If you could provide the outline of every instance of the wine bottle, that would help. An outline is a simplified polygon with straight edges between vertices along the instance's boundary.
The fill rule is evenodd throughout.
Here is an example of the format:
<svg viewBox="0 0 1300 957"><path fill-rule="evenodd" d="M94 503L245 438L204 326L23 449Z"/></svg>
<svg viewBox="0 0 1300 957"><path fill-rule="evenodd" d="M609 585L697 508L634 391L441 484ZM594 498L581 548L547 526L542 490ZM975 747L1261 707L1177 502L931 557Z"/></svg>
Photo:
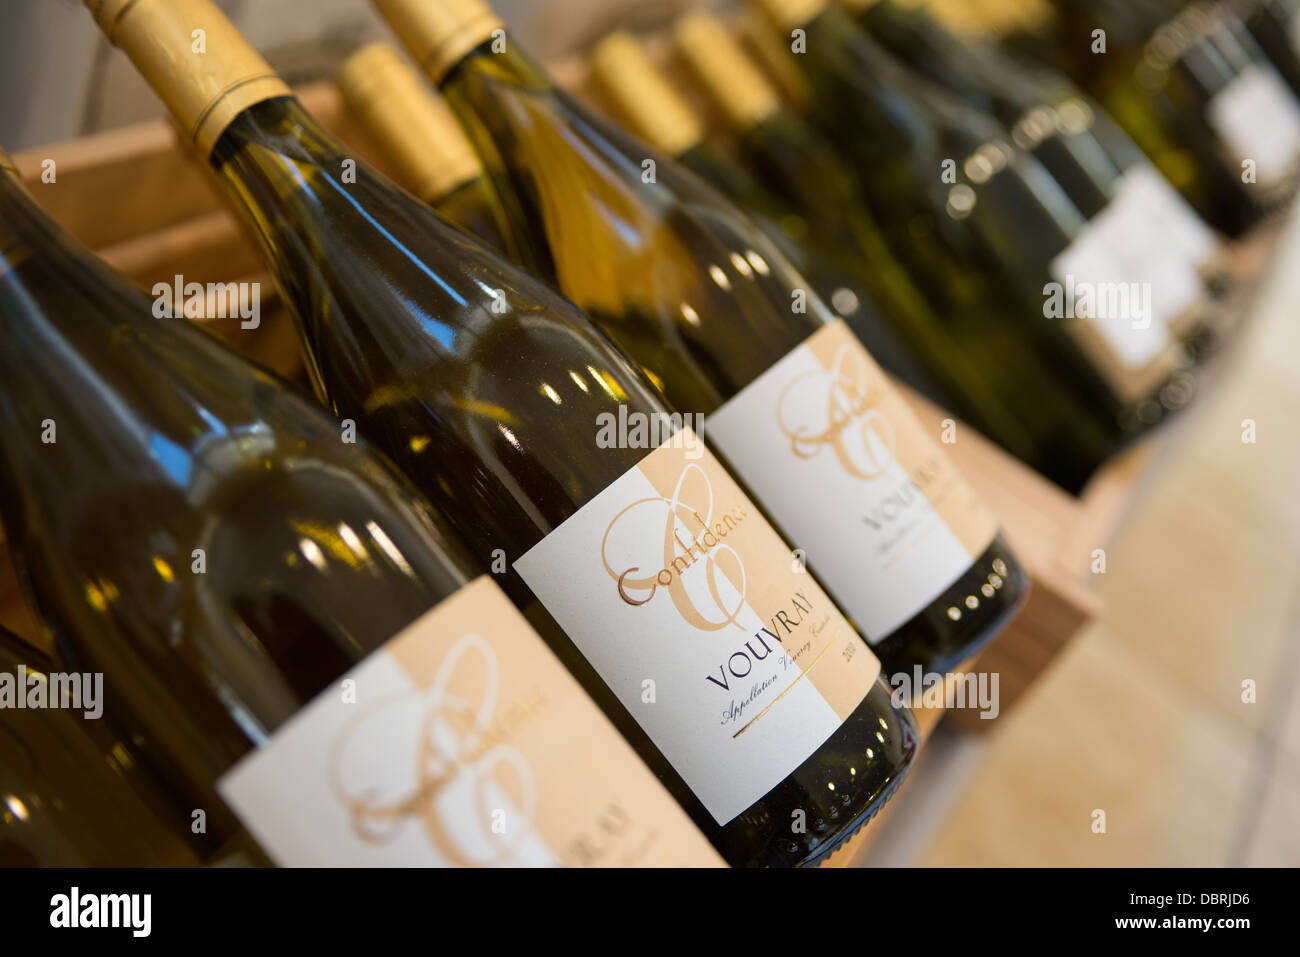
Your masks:
<svg viewBox="0 0 1300 957"><path fill-rule="evenodd" d="M991 311L991 293L975 270L963 270L951 254L938 251L947 264L940 276L930 274L929 292L944 292L935 300L945 335L957 348L943 350L920 341L916 348L928 357L946 355L951 394L978 397L983 390L1004 408L1014 410L1014 425L998 413L993 401L961 402L949 406L1013 454L1071 491L1077 491L1106 454L1110 441L1092 420L1092 413L1060 389L1052 369L1027 342L1008 333L1003 310ZM837 248L859 246L870 261L893 255L866 215L858 213L862 192L818 132L799 117L781 109L771 112L771 98L749 94L750 90L763 89L763 77L745 68L743 56L731 46L733 56L711 54L729 49L721 30L696 17L694 29L679 30L679 45L712 97L724 107L721 112L730 118L743 147L787 196L809 208L819 235L832 233L827 224L844 223ZM1031 408L1024 401L1026 391L1041 397ZM960 367L980 370L978 385ZM914 229L908 240L931 247Z"/></svg>
<svg viewBox="0 0 1300 957"><path fill-rule="evenodd" d="M1261 50L1295 95L1300 96L1300 3L1295 0L1219 0L1242 21Z"/></svg>
<svg viewBox="0 0 1300 957"><path fill-rule="evenodd" d="M62 660L78 672L103 675L104 714L129 749L116 760L148 769L171 794L203 857L245 848L289 864L713 863L717 856L506 599L415 494L309 398L237 357L212 337L179 319L159 318L157 305L51 224L9 170L0 172L0 419L7 438L0 452L0 512L23 580L52 632ZM581 736L582 752L563 747Z"/></svg>
<svg viewBox="0 0 1300 957"><path fill-rule="evenodd" d="M49 657L0 626L0 867L183 866L198 863L183 834L188 824L152 780L135 765L128 747L98 721L103 690L94 690L93 676L56 676ZM83 687L91 693L83 700ZM60 690L70 692L65 701Z"/></svg>
<svg viewBox="0 0 1300 957"><path fill-rule="evenodd" d="M699 37L714 55L713 68L744 91L726 112L746 127L739 144L757 163L758 172L775 174L764 185L711 145L688 107L629 33L610 34L591 53L593 79L638 136L722 191L774 237L798 271L809 279L824 302L843 318L884 369L1024 458L1035 455L1033 441L961 354L903 268L893 259L874 223L859 205L850 178L831 151L813 138L756 137L769 149L748 150L749 117L759 115L762 128L780 127L780 133L813 134L781 109L776 92L720 27L715 36ZM719 25L705 14L693 14L707 33ZM801 177L815 172L817 183L805 186Z"/></svg>
<svg viewBox="0 0 1300 957"><path fill-rule="evenodd" d="M820 88L816 100L819 124L851 153L869 189L873 208L900 250L913 249L913 261L931 285L940 286L959 264L995 269L996 280L982 288L993 296L995 283L1012 296L1005 319L1039 350L1055 374L1109 428L1131 436L1156 423L1186 398L1180 373L1187 357L1153 321L1146 291L1125 285L1101 285L1090 273L1075 278L1067 269L1074 244L1084 238L1087 221L1038 161L1014 144L997 122L900 64L838 9L823 1L753 0L782 31L802 31L797 41L811 52L793 57ZM946 246L928 242L934 236L946 236Z"/></svg>
<svg viewBox="0 0 1300 957"><path fill-rule="evenodd" d="M1201 41L1201 48L1185 53L1190 93L1188 103L1199 107L1222 145L1221 152L1238 178L1250 183L1244 166L1254 173L1252 184L1263 188L1264 200L1273 210L1290 202L1300 181L1300 100L1285 78L1285 72L1295 76L1300 69L1289 34L1286 43L1272 43L1272 57L1260 46L1239 13L1244 9L1231 2L1200 0L1181 10L1171 23ZM1211 71L1193 59L1203 54L1216 67ZM1224 83L1217 82L1226 63L1232 76Z"/></svg>
<svg viewBox="0 0 1300 957"><path fill-rule="evenodd" d="M1219 307L1207 283L1222 295L1228 282L1221 269L1222 255L1219 240L1153 166L1117 127L1097 115L1101 111L1060 76L1029 69L987 44L958 40L922 8L894 0L849 0L861 26L906 63L1003 122L1014 142L1039 160L1089 221L1082 237L1059 261L1059 273L1089 271L1097 281L1144 284L1152 293L1151 323L1165 328L1169 341L1206 355ZM1191 398L1193 378L1182 377L1187 387L1183 403Z"/></svg>
<svg viewBox="0 0 1300 957"><path fill-rule="evenodd" d="M346 59L335 79L350 111L371 139L383 149L396 168L397 181L450 221L501 253L508 247L500 231L491 191L475 153L450 110L414 70L390 45L378 41L360 48Z"/></svg>
<svg viewBox="0 0 1300 957"><path fill-rule="evenodd" d="M1238 236L1291 194L1300 150L1300 107L1238 19L1226 11L1197 2L1178 12L1158 0L1055 0L1055 18L1033 22L1005 40L1027 56L1062 67L1110 113L1211 225L1232 237Z"/></svg>
<svg viewBox="0 0 1300 957"><path fill-rule="evenodd" d="M427 186L462 164L461 144L477 175L480 166L454 117L422 78L385 44L373 44L354 55L340 72L339 84L370 136L399 167L398 181L449 219L499 249L505 248L493 214L493 199L484 181L476 179L472 193L457 189L454 197L465 201L454 207L439 201L446 189ZM809 248L807 221L704 140L697 120L659 76L637 78L659 80L655 97L641 100L666 105L675 112L658 125L658 130L676 140L684 132L693 139L680 161L724 192L746 210L800 270L810 275L818 292L848 320L882 366L943 407L959 409L948 393L925 372L904 344L883 325L868 293L831 265L838 251L821 247ZM627 52L641 53L632 38L622 35L609 38L609 44L632 43ZM454 158L443 157L452 138L458 142ZM681 122L681 130L670 133L669 129Z"/></svg>
<svg viewBox="0 0 1300 957"><path fill-rule="evenodd" d="M843 318L880 366L942 407L962 412L955 396L934 372L935 363L923 363L916 349L886 317L887 295L894 295L899 306L915 310L917 324L933 321L923 300L897 266L894 278L901 288L876 280L885 270L873 273L860 267L849 251L838 248L800 209L772 191L705 139L700 123L630 34L620 32L607 36L591 50L592 79L632 131L652 147L668 155L724 194L762 229L837 316ZM921 334L941 335L932 326Z"/></svg>
<svg viewBox="0 0 1300 957"><path fill-rule="evenodd" d="M377 4L469 132L518 238L523 259L554 281L661 384L675 406L705 414L711 442L782 528L891 672L916 665L944 671L970 656L1002 627L1017 605L1024 586L994 521L845 325L833 316L763 233L720 194L674 161L636 140L555 88L484 4L468 0L452 4L388 1ZM709 397L693 391L689 369L711 385Z"/></svg>
<svg viewBox="0 0 1300 957"><path fill-rule="evenodd" d="M812 864L832 852L894 793L916 752L915 724L905 709L894 708L875 656L708 449L586 317L543 283L527 276L360 162L314 120L208 0L97 4L97 20L160 94L252 227L295 319L317 388L337 412L394 459L458 531L575 676L731 865ZM208 54L191 54L191 33L205 28Z"/></svg>
<svg viewBox="0 0 1300 957"><path fill-rule="evenodd" d="M1039 77L999 51L955 38L921 6L895 0L845 0L859 25L900 60L1002 122L1017 144L1039 160L1063 188L1086 218L1092 218L1109 202L1113 181L1120 175L1114 160L1092 135L1093 110L1077 96L1056 104Z"/></svg>

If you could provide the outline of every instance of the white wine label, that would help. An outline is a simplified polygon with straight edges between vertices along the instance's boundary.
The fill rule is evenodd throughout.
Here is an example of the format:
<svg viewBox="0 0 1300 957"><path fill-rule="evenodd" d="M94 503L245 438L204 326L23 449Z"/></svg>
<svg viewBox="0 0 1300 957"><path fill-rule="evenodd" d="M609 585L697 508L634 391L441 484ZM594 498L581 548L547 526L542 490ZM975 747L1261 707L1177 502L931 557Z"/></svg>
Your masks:
<svg viewBox="0 0 1300 957"><path fill-rule="evenodd" d="M440 603L327 689L220 779L217 789L269 855L281 866L722 866L716 852L499 589L486 575Z"/></svg>
<svg viewBox="0 0 1300 957"><path fill-rule="evenodd" d="M1152 231L1160 240L1157 248L1143 254L1164 257L1180 257L1192 263L1196 270L1206 266L1218 252L1219 240L1213 231L1159 171L1150 162L1142 161L1127 169L1116 201L1136 203L1146 208L1155 226L1151 227Z"/></svg>
<svg viewBox="0 0 1300 957"><path fill-rule="evenodd" d="M727 472L688 429L667 441L575 513L516 562L515 568L720 825L728 823L779 784L833 734L864 699L880 672L879 661Z"/></svg>
<svg viewBox="0 0 1300 957"><path fill-rule="evenodd" d="M1203 302L1204 286L1198 269L1215 252L1215 238L1154 168L1143 164L1128 172L1107 207L1093 217L1073 243L1051 263L1052 277L1063 288L1066 302L1063 312L1073 331L1087 337L1083 345L1113 379L1120 394L1139 399L1173 369L1160 361L1176 340L1174 332L1180 318Z"/></svg>
<svg viewBox="0 0 1300 957"><path fill-rule="evenodd" d="M1281 185L1295 172L1300 155L1300 105L1275 70L1265 64L1251 64L1244 69L1221 91L1212 98L1207 107L1207 115L1212 127L1223 141L1238 176L1245 161L1253 161L1257 183L1268 190Z"/></svg>
<svg viewBox="0 0 1300 957"><path fill-rule="evenodd" d="M925 608L973 564L998 533L995 519L957 472L936 442L931 440L873 359L840 319L810 337L707 418L710 438L796 546L804 551L810 567L874 645Z"/></svg>

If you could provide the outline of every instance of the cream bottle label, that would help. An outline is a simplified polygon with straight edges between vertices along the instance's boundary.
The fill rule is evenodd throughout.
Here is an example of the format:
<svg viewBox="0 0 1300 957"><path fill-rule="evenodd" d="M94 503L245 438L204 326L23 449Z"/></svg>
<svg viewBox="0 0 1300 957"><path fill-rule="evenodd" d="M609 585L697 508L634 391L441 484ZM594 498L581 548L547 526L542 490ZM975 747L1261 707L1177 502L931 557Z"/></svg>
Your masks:
<svg viewBox="0 0 1300 957"><path fill-rule="evenodd" d="M861 703L880 673L878 660L726 471L688 429L653 451L515 562L516 569L720 825L729 822L781 782L830 737Z"/></svg>
<svg viewBox="0 0 1300 957"><path fill-rule="evenodd" d="M1190 205L1152 164L1143 160L1126 170L1119 192L1113 202L1134 203L1145 208L1149 217L1148 234L1159 238L1158 247L1141 254L1184 259L1198 270L1208 264L1218 250L1219 243L1217 237Z"/></svg>
<svg viewBox="0 0 1300 957"><path fill-rule="evenodd" d="M1223 140L1230 164L1239 174L1245 161L1253 161L1257 183L1266 190L1283 185L1295 171L1300 157L1300 106L1272 66L1252 64L1244 69L1222 90L1211 99L1207 107L1207 115L1211 126Z"/></svg>
<svg viewBox="0 0 1300 957"><path fill-rule="evenodd" d="M1205 291L1198 268L1212 255L1215 244L1212 234L1189 209L1183 209L1179 199L1155 169L1141 165L1125 175L1108 205L1091 219L1071 245L1054 259L1050 268L1056 286L1048 290L1048 316L1064 319L1119 394L1133 400L1142 398L1172 372L1178 362L1168 353L1176 344L1180 320L1203 304Z"/></svg>
<svg viewBox="0 0 1300 957"><path fill-rule="evenodd" d="M722 866L716 852L499 589L486 575L440 603L328 688L218 781L218 791L276 863L286 866Z"/></svg>
<svg viewBox="0 0 1300 957"><path fill-rule="evenodd" d="M742 390L706 420L710 438L797 547L805 552L809 566L873 644L886 637L941 595L990 546L997 532L996 520L956 471L937 443L930 440L887 378L845 324L840 319L824 327Z"/></svg>

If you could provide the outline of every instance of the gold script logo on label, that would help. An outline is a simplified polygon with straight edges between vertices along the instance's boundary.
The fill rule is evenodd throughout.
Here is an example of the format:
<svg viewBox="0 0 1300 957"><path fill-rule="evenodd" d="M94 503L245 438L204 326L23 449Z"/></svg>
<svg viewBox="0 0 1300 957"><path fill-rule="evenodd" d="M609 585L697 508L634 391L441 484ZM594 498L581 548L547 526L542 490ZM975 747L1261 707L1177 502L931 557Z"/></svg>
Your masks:
<svg viewBox="0 0 1300 957"><path fill-rule="evenodd" d="M778 420L794 454L802 459L813 459L828 446L848 474L867 481L881 477L896 460L896 437L890 420L879 407L884 396L878 376L873 374L863 353L847 344L838 349L829 368L821 368L798 375L783 389L777 404ZM811 422L807 414L810 409L825 410L825 420Z"/></svg>
<svg viewBox="0 0 1300 957"><path fill-rule="evenodd" d="M661 587L667 590L682 617L700 630L712 631L736 624L746 600L747 578L739 552L724 541L749 515L743 505L735 504L725 510L717 501L707 471L691 463L681 471L671 495L641 498L619 511L606 529L601 545L603 565L616 584L620 599L635 607L649 602ZM647 514L663 529L662 541L647 541L638 533ZM653 574L642 574L642 568L662 562Z"/></svg>
<svg viewBox="0 0 1300 957"><path fill-rule="evenodd" d="M479 634L463 634L453 642L427 689L395 692L368 706L347 723L331 747L329 769L331 792L346 812L357 838L370 843L388 843L404 833L406 819L416 819L439 854L461 866L499 866L510 861L520 838L531 836L538 788L532 768L522 752L504 742L513 728L536 713L546 702L539 689L498 716L499 663L492 645ZM392 790L368 773L380 769L361 756L389 749L393 727L418 727L416 752L406 757L414 772L414 791ZM469 844L483 850L471 857L463 850Z"/></svg>
<svg viewBox="0 0 1300 957"><path fill-rule="evenodd" d="M270 741L244 758L218 781L218 790L277 864L295 866L544 866L717 865L721 859L487 574L459 589L349 671L338 688L328 688L273 734Z"/></svg>

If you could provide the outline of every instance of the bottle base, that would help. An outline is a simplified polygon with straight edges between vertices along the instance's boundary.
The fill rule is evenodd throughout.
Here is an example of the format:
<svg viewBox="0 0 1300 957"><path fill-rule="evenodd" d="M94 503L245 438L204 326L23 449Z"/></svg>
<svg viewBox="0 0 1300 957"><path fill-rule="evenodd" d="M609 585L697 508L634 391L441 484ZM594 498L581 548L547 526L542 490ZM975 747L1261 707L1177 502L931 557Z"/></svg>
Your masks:
<svg viewBox="0 0 1300 957"><path fill-rule="evenodd" d="M980 557L955 581L919 613L872 648L882 662L885 677L900 673L910 676L918 665L924 673L944 673L968 661L987 646L1022 608L1029 590L1029 580L999 534Z"/></svg>
<svg viewBox="0 0 1300 957"><path fill-rule="evenodd" d="M843 836L833 845L820 849L817 853L799 863L798 867L820 867L837 853L845 849L850 841L878 816L880 812L897 793L906 779L914 761L911 761L903 770L887 787L881 794L875 803L856 824L847 829Z"/></svg>

